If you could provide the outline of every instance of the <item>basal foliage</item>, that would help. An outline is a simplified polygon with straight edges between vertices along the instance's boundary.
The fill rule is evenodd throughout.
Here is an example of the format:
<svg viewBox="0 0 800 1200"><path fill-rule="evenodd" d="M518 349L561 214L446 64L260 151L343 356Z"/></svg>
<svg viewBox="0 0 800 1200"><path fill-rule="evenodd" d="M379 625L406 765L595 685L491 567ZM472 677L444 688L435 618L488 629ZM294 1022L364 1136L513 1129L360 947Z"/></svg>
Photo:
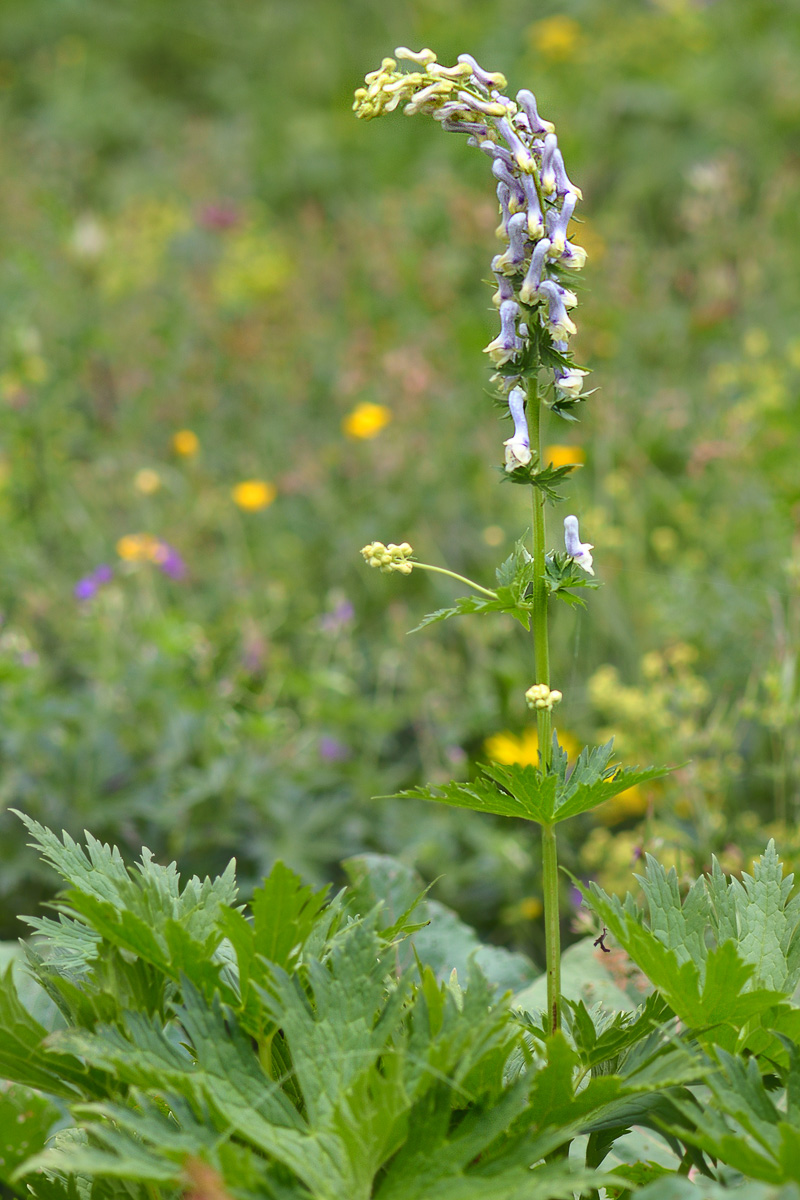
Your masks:
<svg viewBox="0 0 800 1200"><path fill-rule="evenodd" d="M472 958L461 982L441 961L426 962L438 910L409 891L409 874L368 858L350 866L353 883L334 896L312 889L279 864L245 909L238 902L233 866L215 880L181 882L174 865L162 867L145 851L133 869L114 850L88 836L84 847L23 817L42 856L65 880L55 918L30 920L37 936L26 950L28 968L52 1006L40 1024L7 971L0 993L0 1074L13 1083L0 1094L1 1180L16 1195L38 1198L207 1196L328 1198L544 1200L581 1195L660 1200L722 1196L737 1180L739 1200L796 1200L800 1178L798 1011L790 999L798 977L798 910L772 846L741 885L716 869L681 902L675 877L650 860L643 884L650 910L647 922L630 898L622 905L596 889L592 904L634 960L649 971L655 988L635 1011L613 1013L570 1000L563 1032L547 1038L544 1024L491 982ZM657 1161L620 1148L632 1127L655 1133L663 1152Z"/></svg>

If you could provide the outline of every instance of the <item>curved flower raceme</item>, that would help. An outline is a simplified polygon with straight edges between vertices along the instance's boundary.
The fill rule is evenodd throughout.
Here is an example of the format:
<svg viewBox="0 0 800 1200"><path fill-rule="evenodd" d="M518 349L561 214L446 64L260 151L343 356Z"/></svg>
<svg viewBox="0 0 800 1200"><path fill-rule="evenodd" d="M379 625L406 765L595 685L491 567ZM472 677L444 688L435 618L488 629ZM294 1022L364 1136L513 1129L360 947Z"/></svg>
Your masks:
<svg viewBox="0 0 800 1200"><path fill-rule="evenodd" d="M562 403L580 398L585 372L569 363L568 340L577 330L567 311L578 303L574 294L565 284L565 271L577 271L585 264L586 251L568 241L568 227L581 193L567 175L553 124L540 118L533 93L522 88L513 100L504 94L507 84L504 75L486 71L468 54L460 55L456 66L443 66L429 48L416 52L402 46L365 78L365 86L355 92L354 111L367 120L402 107L406 114L426 113L435 117L446 131L462 133L491 159L501 217L498 234L508 247L491 261L497 287L494 299L499 311L501 331L484 350L501 373L494 378L505 391L512 391L521 381L534 323L539 323L563 361L552 370L556 397ZM409 61L413 69L399 71L396 59Z"/></svg>

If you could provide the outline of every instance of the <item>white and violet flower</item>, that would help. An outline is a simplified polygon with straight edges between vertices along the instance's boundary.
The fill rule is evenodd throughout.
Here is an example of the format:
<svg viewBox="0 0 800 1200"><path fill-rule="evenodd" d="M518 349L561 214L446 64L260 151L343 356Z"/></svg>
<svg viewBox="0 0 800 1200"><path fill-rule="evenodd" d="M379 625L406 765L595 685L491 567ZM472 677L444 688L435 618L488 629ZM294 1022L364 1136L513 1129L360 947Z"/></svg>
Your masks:
<svg viewBox="0 0 800 1200"><path fill-rule="evenodd" d="M562 355L568 354L568 340L577 330L566 311L578 301L564 284L563 271L579 271L585 263L586 251L568 240L568 228L581 193L567 175L553 124L540 117L534 94L521 88L514 100L504 94L507 83L502 73L485 71L470 54L462 54L453 68L439 64L433 51L399 48L365 79L365 86L356 91L354 111L367 120L403 106L405 114L426 113L438 120L446 131L466 133L470 142L490 157L501 215L498 234L508 247L493 259L492 270L499 286L494 299L500 310L501 333L484 349L498 368L521 364L530 340L533 320L547 331ZM554 367L553 380L558 396L580 398L585 372L570 364ZM498 378L505 391L513 390L520 377L510 372ZM396 59L409 61L414 69L399 71ZM519 321L521 304L530 310Z"/></svg>
<svg viewBox="0 0 800 1200"><path fill-rule="evenodd" d="M525 392L523 388L516 386L508 394L509 411L514 423L514 436L504 442L505 452L505 468L506 472L512 472L519 467L527 466L532 460L527 422L525 414Z"/></svg>
<svg viewBox="0 0 800 1200"><path fill-rule="evenodd" d="M578 518L574 515L569 515L564 520L565 541L566 553L584 570L590 575L594 575L593 562L591 551L594 548L592 544L580 543Z"/></svg>

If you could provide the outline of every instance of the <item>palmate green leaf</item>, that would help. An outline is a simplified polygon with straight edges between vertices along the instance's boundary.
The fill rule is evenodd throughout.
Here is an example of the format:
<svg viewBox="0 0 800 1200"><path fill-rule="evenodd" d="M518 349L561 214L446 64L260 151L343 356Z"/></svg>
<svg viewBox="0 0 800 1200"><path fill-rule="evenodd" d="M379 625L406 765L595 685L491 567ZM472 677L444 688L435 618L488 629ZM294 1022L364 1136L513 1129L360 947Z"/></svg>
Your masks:
<svg viewBox="0 0 800 1200"><path fill-rule="evenodd" d="M517 602L508 588L497 588L497 599L486 598L478 595L457 598L452 606L440 609L426 615L410 632L414 633L434 623L449 619L454 616L476 613L481 614L495 612L508 614L521 623L528 630L530 626L530 609Z"/></svg>
<svg viewBox="0 0 800 1200"><path fill-rule="evenodd" d="M754 968L741 959L733 942L729 941L707 953L704 976L698 965L689 958L685 948L682 954L667 946L661 938L623 907L616 897L608 898L594 883L590 889L582 889L584 896L611 933L667 1001L676 1015L690 1027L698 1031L725 1024L739 1030L753 1017L767 1012L784 999L783 994L770 990L749 988Z"/></svg>
<svg viewBox="0 0 800 1200"><path fill-rule="evenodd" d="M529 765L491 763L480 767L483 777L468 783L453 782L435 787L425 786L401 792L391 798L419 798L461 808L530 820L545 825L552 825L597 807L605 801L637 784L662 777L673 768L650 767L642 770L610 764L614 739L602 746L583 749L571 773L567 774L567 757L554 736L551 768L544 775L540 768Z"/></svg>
<svg viewBox="0 0 800 1200"><path fill-rule="evenodd" d="M517 992L540 974L526 955L497 946L481 943L475 931L443 904L426 898L427 889L416 871L395 858L376 854L362 854L345 861L343 865L352 884L347 897L347 910L360 916L382 905L380 920L388 922L386 928L379 928L380 936L392 940L404 933L408 935L397 944L394 951L398 970L407 970L417 960L424 965L430 966L439 981L446 980L455 968L460 979L466 979L468 959L473 956L483 975L500 989Z"/></svg>
<svg viewBox="0 0 800 1200"><path fill-rule="evenodd" d="M10 1189L16 1169L22 1162L43 1149L48 1136L56 1124L63 1120L63 1112L44 1096L37 1092L15 1084L0 1092L0 1182ZM20 1187L17 1192L24 1197L25 1191Z"/></svg>
<svg viewBox="0 0 800 1200"><path fill-rule="evenodd" d="M58 1055L43 1045L47 1032L30 1014L20 1001L14 981L11 966L0 981L0 1078L71 1100L82 1095L104 1095L105 1089L96 1073L87 1070L76 1058Z"/></svg>
<svg viewBox="0 0 800 1200"><path fill-rule="evenodd" d="M792 1182L800 1183L800 1126L790 1122L766 1087L756 1061L719 1050L717 1055L721 1069L710 1074L707 1080L710 1096L699 1112L696 1102L680 1102L678 1108L689 1120L688 1126L673 1130L683 1141L751 1178L775 1185Z"/></svg>
<svg viewBox="0 0 800 1200"><path fill-rule="evenodd" d="M133 914L146 924L159 926L170 920L179 925L193 941L202 942L214 933L220 906L233 905L236 899L235 865L232 861L222 875L213 880L193 877L181 888L180 877L174 862L165 867L156 863L149 851L143 850L140 861L131 872L125 865L117 848L102 844L87 831L85 852L65 831L63 840L25 814L18 812L20 818L34 838L33 844L70 886L68 897L73 908L79 909L78 897L91 898L99 903L93 912L102 913L115 909ZM74 931L68 925L64 934L68 945L74 950ZM50 938L57 938L58 930L48 928Z"/></svg>
<svg viewBox="0 0 800 1200"><path fill-rule="evenodd" d="M741 881L733 877L727 880L717 861L713 861L711 874L706 879L710 910L709 918L718 942L732 936L737 941L740 955L754 966L754 980L766 986L792 993L800 980L800 894L789 900L795 878L790 874L784 878L782 865L778 858L774 841L770 840L764 853L754 864L753 874L743 873Z"/></svg>

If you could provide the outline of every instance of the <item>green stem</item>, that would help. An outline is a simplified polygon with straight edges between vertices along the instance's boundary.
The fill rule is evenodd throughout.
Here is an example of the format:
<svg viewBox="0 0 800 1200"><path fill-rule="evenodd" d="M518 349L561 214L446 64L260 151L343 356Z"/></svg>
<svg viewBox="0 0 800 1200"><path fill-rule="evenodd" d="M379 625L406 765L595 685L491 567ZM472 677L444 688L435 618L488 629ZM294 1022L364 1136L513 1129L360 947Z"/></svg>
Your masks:
<svg viewBox="0 0 800 1200"><path fill-rule="evenodd" d="M448 576L462 583L492 599L497 599L497 592L487 589L463 576L444 568L433 565L413 561L413 569L423 569Z"/></svg>
<svg viewBox="0 0 800 1200"><path fill-rule="evenodd" d="M542 825L543 878L543 894L545 929L547 984L547 1008L550 1033L555 1034L560 1026L561 992L559 889L556 832L554 825Z"/></svg>
<svg viewBox="0 0 800 1200"><path fill-rule="evenodd" d="M546 571L545 563L546 545L545 512L545 494L539 489L531 488L532 507L534 574L533 585L533 628L536 683L550 685L549 652ZM541 401L538 394L537 381L532 377L528 390L528 418L531 447L537 462L541 462ZM542 770L547 770L551 755L551 710L541 709L537 713L537 720Z"/></svg>
<svg viewBox="0 0 800 1200"><path fill-rule="evenodd" d="M542 825L543 881L543 902L544 906L548 1021L551 1034L559 1030L561 1003L559 885L555 826ZM532 619L535 657L535 682L550 685L550 677L546 571L545 558L546 553L545 496L539 489L532 489L533 548L534 566ZM542 406L536 379L529 380L527 413L531 446L537 462L541 462L541 420ZM551 759L551 711L541 708L537 713L538 739L542 773L548 771Z"/></svg>

